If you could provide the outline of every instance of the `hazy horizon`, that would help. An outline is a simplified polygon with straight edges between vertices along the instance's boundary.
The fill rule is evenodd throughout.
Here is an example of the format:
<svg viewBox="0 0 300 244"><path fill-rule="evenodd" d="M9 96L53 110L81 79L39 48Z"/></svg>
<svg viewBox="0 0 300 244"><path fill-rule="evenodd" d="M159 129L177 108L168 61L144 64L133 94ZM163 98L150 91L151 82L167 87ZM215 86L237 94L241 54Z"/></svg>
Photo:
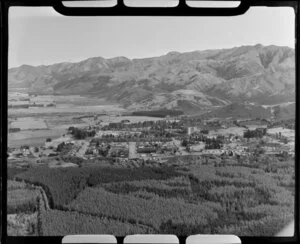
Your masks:
<svg viewBox="0 0 300 244"><path fill-rule="evenodd" d="M110 59L121 58L123 57L128 59L132 61L132 60L136 60L152 58L156 58L167 55L168 54L173 52L177 52L182 54L186 53L199 52L203 52L213 50L227 50L235 48L239 48L248 46L252 46L261 45L264 47L272 46L281 47L286 47L295 50L295 48L287 46L281 46L275 45L269 44L271 45L265 45L258 43L257 44L251 45L244 45L232 47L215 49L195 50L188 51L184 52L179 52L175 50L173 50L158 56L141 57L135 58L131 58L124 56L105 57L101 56L93 56L85 58L80 60L70 61L64 61L53 63L36 65L24 64L18 65L20 66L9 67L9 69L18 68L22 66L30 66L34 67L45 66L49 66L57 64L66 63L76 63L85 61L89 59L98 58L102 58L108 60Z"/></svg>
<svg viewBox="0 0 300 244"><path fill-rule="evenodd" d="M95 57L102 57L106 59L118 57L125 57L131 59L138 59L161 56L171 52L184 52L203 51L213 49L223 49L260 44L264 46L274 45L295 48L295 38L294 13L292 8L252 8L245 14L241 16L227 17L110 17L67 17L59 14L49 7L38 8L26 7L15 7L10 9L9 48L9 69L23 65L38 66L69 62L73 63ZM24 38L29 36L33 38Z"/></svg>

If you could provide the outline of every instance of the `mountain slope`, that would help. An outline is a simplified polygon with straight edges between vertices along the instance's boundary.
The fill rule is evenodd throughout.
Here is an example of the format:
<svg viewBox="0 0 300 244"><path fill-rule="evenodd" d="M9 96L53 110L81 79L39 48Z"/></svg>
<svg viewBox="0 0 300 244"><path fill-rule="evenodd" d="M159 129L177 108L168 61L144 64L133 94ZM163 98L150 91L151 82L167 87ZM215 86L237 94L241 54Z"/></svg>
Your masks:
<svg viewBox="0 0 300 244"><path fill-rule="evenodd" d="M204 110L221 106L226 106L231 103L252 102L259 104L275 104L294 101L295 85L295 53L293 49L286 47L255 45L257 46L245 46L228 49L197 51L185 53L172 52L159 57L131 60L125 57L118 57L110 59L99 57L92 58L76 63L60 63L52 65L35 67L26 65L10 69L8 79L10 88L26 88L28 92L39 94L77 94L102 98L118 103L127 108L134 109L175 108L187 111Z"/></svg>
<svg viewBox="0 0 300 244"><path fill-rule="evenodd" d="M242 118L246 119L251 118L268 118L272 117L272 113L270 108L265 108L259 105L248 104L238 103L232 103L232 104L216 109L213 111L202 115L202 117L213 118L231 118L229 117L236 118Z"/></svg>

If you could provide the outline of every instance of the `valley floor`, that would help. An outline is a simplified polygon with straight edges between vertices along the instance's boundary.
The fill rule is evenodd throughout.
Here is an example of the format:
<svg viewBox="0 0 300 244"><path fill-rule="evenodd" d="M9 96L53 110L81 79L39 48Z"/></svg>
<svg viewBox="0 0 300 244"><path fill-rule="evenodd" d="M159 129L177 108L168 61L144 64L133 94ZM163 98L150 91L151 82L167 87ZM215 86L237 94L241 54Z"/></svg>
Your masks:
<svg viewBox="0 0 300 244"><path fill-rule="evenodd" d="M278 121L257 118L253 119L216 118L208 119L183 115L170 117L131 116L112 109L92 111L86 105L85 112L71 111L67 107L65 113L44 111L37 113L19 114L12 112L9 117L8 184L8 233L13 236L30 235L59 236L69 234L113 234L117 236L140 233L173 233L177 235L186 235L202 233L234 234L244 236L274 236L294 219L295 177L295 133L293 120Z"/></svg>

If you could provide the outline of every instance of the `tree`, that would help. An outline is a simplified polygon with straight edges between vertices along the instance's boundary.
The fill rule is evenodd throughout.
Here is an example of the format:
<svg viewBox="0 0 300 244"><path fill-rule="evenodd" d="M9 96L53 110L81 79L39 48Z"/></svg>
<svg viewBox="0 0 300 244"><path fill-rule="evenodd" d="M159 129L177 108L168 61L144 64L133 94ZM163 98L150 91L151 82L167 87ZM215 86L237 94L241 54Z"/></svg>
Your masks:
<svg viewBox="0 0 300 244"><path fill-rule="evenodd" d="M281 140L284 144L287 144L288 143L288 139L286 137L282 137Z"/></svg>
<svg viewBox="0 0 300 244"><path fill-rule="evenodd" d="M60 143L57 147L57 151L60 152L62 151L65 145L65 142Z"/></svg>
<svg viewBox="0 0 300 244"><path fill-rule="evenodd" d="M260 145L257 145L254 149L253 154L254 156L258 156L265 153L265 152L264 148L260 147Z"/></svg>
<svg viewBox="0 0 300 244"><path fill-rule="evenodd" d="M185 138L182 142L182 146L185 147L187 147L188 143L188 142Z"/></svg>

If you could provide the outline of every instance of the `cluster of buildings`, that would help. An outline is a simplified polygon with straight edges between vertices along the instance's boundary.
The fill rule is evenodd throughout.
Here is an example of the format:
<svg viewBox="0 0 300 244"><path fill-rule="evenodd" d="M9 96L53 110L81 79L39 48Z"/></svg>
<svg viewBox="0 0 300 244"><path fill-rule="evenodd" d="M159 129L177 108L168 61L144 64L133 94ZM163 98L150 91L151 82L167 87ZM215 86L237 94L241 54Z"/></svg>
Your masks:
<svg viewBox="0 0 300 244"><path fill-rule="evenodd" d="M79 129L85 131L95 131L95 134L86 137L81 139L75 139L72 133L53 141L45 143L38 154L36 148L22 147L19 149L15 149L10 152L10 158L31 157L44 157L65 155L79 157L84 159L103 158L110 158L117 159L122 163L139 160L155 160L160 161L166 158L178 155L211 155L220 156L224 155L229 156L247 156L253 153L252 147L260 147L265 154L270 155L294 155L294 132L285 128L269 128L264 124L251 126L251 122L239 126L238 122L226 120L222 121L205 121L198 125L195 122L193 126L184 126L181 121L167 122L169 121L151 121L132 123L128 120L123 120L116 124L110 123L103 128L97 125ZM254 136L248 137L245 136L245 131L255 131Z"/></svg>

